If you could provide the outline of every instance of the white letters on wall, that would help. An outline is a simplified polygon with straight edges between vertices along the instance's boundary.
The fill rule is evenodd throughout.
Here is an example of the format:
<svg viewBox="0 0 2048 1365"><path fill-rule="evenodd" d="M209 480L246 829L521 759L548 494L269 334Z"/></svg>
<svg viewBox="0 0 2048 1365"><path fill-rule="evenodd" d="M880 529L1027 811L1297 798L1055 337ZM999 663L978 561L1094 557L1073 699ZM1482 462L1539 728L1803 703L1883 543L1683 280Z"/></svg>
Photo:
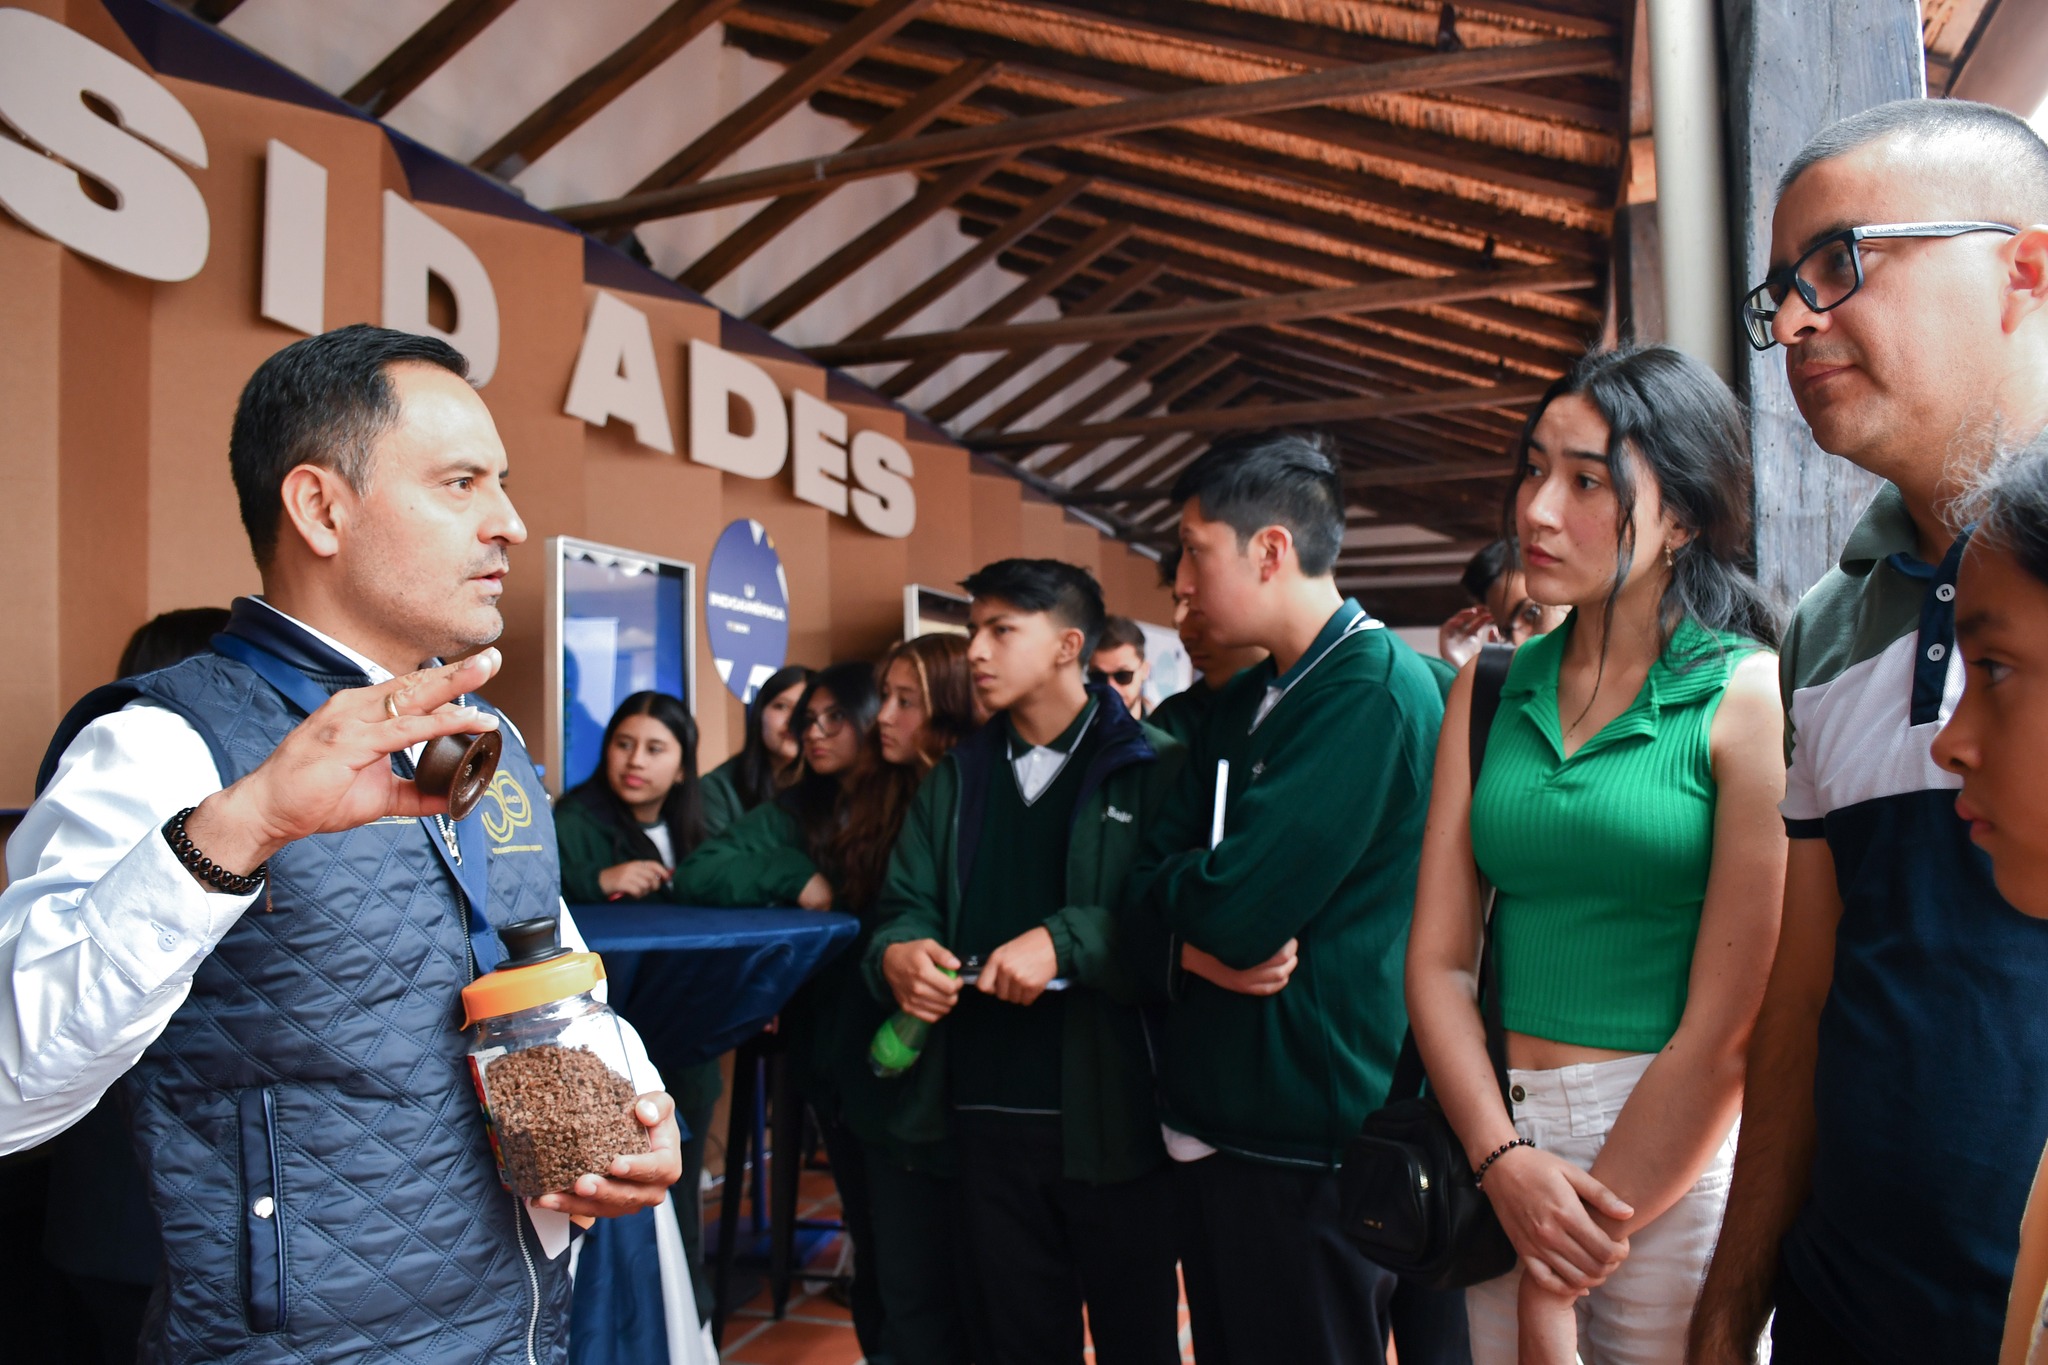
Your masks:
<svg viewBox="0 0 2048 1365"><path fill-rule="evenodd" d="M0 204L32 228L91 258L132 274L164 282L190 279L203 267L208 253L210 220L199 189L171 158L201 169L208 164L203 134L187 110L153 77L107 49L50 19L18 8L0 8L0 116L29 146L0 138ZM90 197L80 179L81 173L107 188L117 202L111 209ZM87 107L87 94L114 111L119 127Z"/></svg>
<svg viewBox="0 0 2048 1365"><path fill-rule="evenodd" d="M647 315L608 292L596 292L564 408L565 412L599 427L615 416L631 424L639 443L672 455L675 449Z"/></svg>
<svg viewBox="0 0 2048 1365"><path fill-rule="evenodd" d="M915 527L916 503L911 481L913 470L911 456L903 445L880 432L869 430L857 433L852 442L851 455L854 477L860 486L851 492L852 512L860 522L876 534L896 538L907 537Z"/></svg>
<svg viewBox="0 0 2048 1365"><path fill-rule="evenodd" d="M383 191L382 323L385 327L442 338L464 354L470 364L470 381L481 389L493 376L499 357L499 315L494 289L481 261L462 239L395 192ZM454 331L444 331L429 322L429 274L440 277L454 296L456 311Z"/></svg>
<svg viewBox="0 0 2048 1365"><path fill-rule="evenodd" d="M689 342L688 455L694 461L757 480L776 476L785 465L788 449L788 417L773 377L752 362L694 338ZM734 412L735 399L747 416Z"/></svg>
<svg viewBox="0 0 2048 1365"><path fill-rule="evenodd" d="M790 393L791 448L794 496L842 516L848 513L848 459L847 442L848 421L844 412L800 389Z"/></svg>
<svg viewBox="0 0 2048 1365"><path fill-rule="evenodd" d="M276 139L270 139L266 150L264 191L265 199L260 311L262 316L312 336L324 330L325 231L328 175L325 167Z"/></svg>

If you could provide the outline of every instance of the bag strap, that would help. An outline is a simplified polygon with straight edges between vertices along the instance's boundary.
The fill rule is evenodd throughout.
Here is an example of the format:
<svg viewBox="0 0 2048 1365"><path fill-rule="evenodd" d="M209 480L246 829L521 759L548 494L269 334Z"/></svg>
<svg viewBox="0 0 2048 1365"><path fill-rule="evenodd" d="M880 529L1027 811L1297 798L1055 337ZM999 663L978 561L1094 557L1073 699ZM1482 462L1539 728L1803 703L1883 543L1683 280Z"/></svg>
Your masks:
<svg viewBox="0 0 2048 1365"><path fill-rule="evenodd" d="M1468 749L1472 789L1476 792L1487 744L1514 655L1514 646L1490 643L1482 647L1475 667L1469 712ZM1500 1013L1497 964L1493 953L1492 916L1498 893L1482 879L1482 935L1478 988L1487 1049L1505 1103L1509 1101L1505 1032ZM1406 1032L1395 1064L1388 1097L1390 1102L1420 1095L1427 1077L1411 1029Z"/></svg>

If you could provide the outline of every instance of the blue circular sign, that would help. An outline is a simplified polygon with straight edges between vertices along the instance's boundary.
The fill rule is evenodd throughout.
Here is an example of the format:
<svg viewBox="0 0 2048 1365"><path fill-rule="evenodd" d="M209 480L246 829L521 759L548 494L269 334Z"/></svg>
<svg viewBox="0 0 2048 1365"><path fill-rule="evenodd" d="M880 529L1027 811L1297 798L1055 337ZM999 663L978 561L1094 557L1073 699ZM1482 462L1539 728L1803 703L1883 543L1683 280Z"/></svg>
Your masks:
<svg viewBox="0 0 2048 1365"><path fill-rule="evenodd" d="M759 521L749 519L731 523L720 535L711 554L705 578L705 620L714 665L728 690L743 703L751 702L758 687L785 665L789 633L787 578L771 537Z"/></svg>

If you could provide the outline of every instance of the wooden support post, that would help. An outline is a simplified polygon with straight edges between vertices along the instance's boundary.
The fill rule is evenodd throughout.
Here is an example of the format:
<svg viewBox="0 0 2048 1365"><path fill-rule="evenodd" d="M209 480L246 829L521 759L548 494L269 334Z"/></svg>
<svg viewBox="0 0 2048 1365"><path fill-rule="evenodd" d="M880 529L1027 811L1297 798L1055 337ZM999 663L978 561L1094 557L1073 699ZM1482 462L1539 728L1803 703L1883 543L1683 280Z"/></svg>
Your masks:
<svg viewBox="0 0 2048 1365"><path fill-rule="evenodd" d="M1767 274L1777 178L1809 138L1833 121L1884 102L1925 93L1920 13L1914 0L1812 0L1791 6L1775 0L1728 0L1723 9L1725 49L1728 55L1728 142L1734 174L1731 194L1737 288L1744 291ZM1877 483L1873 477L1818 448L1793 401L1784 373L1784 351L1755 352L1743 341L1738 348L1738 390L1747 405L1755 471L1758 577L1773 597L1788 609L1831 567Z"/></svg>

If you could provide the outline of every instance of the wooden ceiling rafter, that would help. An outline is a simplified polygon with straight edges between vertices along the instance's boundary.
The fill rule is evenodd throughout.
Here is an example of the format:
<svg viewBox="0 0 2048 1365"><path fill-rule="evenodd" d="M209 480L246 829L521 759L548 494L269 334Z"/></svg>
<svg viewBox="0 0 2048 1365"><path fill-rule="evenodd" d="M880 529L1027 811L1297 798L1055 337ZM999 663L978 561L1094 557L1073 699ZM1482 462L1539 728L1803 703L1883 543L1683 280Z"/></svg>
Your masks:
<svg viewBox="0 0 2048 1365"><path fill-rule="evenodd" d="M1228 163L1302 180L1326 192L1350 195L1424 222L1436 220L1463 231L1557 254L1571 254L1585 233L1539 217L1508 211L1485 201L1410 184L1349 165L1307 159L1272 144L1279 138L1263 138L1256 148L1218 135L1215 126L1165 126L1089 142L1098 151L1111 144L1147 151L1152 157ZM933 44L915 50L904 36L874 52L843 81L899 93L929 80L928 69L979 56L1004 62L1006 70L1021 70L1036 64L1073 96L1092 86L1129 99L1200 88L1187 81L1093 59L1081 59L971 33L955 45ZM1353 113L1322 111L1338 121L1325 128L1297 127L1283 119L1270 133L1365 152L1376 161L1406 164L1406 146L1414 141L1419 168L1485 182L1490 169L1461 161L1466 145L1441 137L1407 138L1408 131ZM979 124L961 120L957 132L1005 124L1071 109L1074 105L992 86L979 93L972 105ZM1555 188L1577 204L1605 209L1611 202L1613 172L1559 172L1546 175L1573 174L1578 179ZM803 50L802 43L741 27L728 28L728 41L766 60L787 60ZM844 100L852 107L873 96L835 88L820 95L817 107L831 113L827 102ZM864 124L875 117L852 108L844 115ZM1617 165L1622 154L1617 140L1612 153Z"/></svg>
<svg viewBox="0 0 2048 1365"><path fill-rule="evenodd" d="M1194 334L1164 339L1079 396L1048 421L1053 424L1085 419L1205 346L1213 334ZM1054 376L1065 377L1056 371L1046 379L988 415L975 430L996 433L1027 416L1043 404L1102 367L1111 357L1097 358L1093 347L1078 354L1073 362L1076 372L1066 384L1054 385ZM1084 370L1077 362L1095 361Z"/></svg>
<svg viewBox="0 0 2048 1365"><path fill-rule="evenodd" d="M1338 314L1407 307L1422 303L1586 287L1593 277L1587 269L1573 264L1495 271L1476 271L1436 278L1413 278L1319 290L1309 290L1135 314L1059 319L893 336L858 343L839 343L810 349L812 358L829 365L854 365L913 359L929 354L956 354L1044 343L1048 345L1246 326L1265 326Z"/></svg>
<svg viewBox="0 0 2048 1365"><path fill-rule="evenodd" d="M970 318L966 327L1002 324L1049 295L1076 274L1119 245L1132 231L1127 224L1106 223L1022 280L1004 295ZM908 393L948 363L953 357L940 355L915 360L892 375L879 387L884 393L896 398Z"/></svg>
<svg viewBox="0 0 2048 1365"><path fill-rule="evenodd" d="M924 183L909 201L871 225L748 315L748 320L769 330L780 326L994 173L1004 159L992 156L953 168L935 180Z"/></svg>
<svg viewBox="0 0 2048 1365"><path fill-rule="evenodd" d="M1213 353L1183 367L1182 373L1117 412L1116 417L1145 415L1149 411L1170 411L1181 398L1238 364L1237 358L1227 353ZM1054 461L1038 468L1049 477L1076 466L1109 442L1090 439L1071 443L1058 451Z"/></svg>
<svg viewBox="0 0 2048 1365"><path fill-rule="evenodd" d="M454 56L513 4L514 0L451 0L345 91L340 98L374 118L382 118Z"/></svg>
<svg viewBox="0 0 2048 1365"><path fill-rule="evenodd" d="M1035 342L1020 338L1016 344L991 348L1005 351L931 406L927 415L936 422L950 421L1027 368L1059 343ZM1100 317L1113 317L1118 306L1152 284L1163 267L1154 262L1136 262L1086 298L1067 308L1065 318L1084 322ZM1010 327L1024 327L1032 324L1006 324Z"/></svg>
<svg viewBox="0 0 2048 1365"><path fill-rule="evenodd" d="M726 115L631 188L629 197L669 192L698 181L859 60L867 52L917 16L937 0L875 0L759 92ZM920 140L913 138L901 142L844 150L841 155L867 154L888 145L905 146ZM826 188L823 184L807 186L789 185L786 190ZM608 228L631 227L633 223L607 223Z"/></svg>
<svg viewBox="0 0 2048 1365"><path fill-rule="evenodd" d="M678 0L595 65L578 75L472 161L472 168L508 181L599 113L623 93L737 6L741 0Z"/></svg>
<svg viewBox="0 0 2048 1365"><path fill-rule="evenodd" d="M1452 87L1512 77L1610 67L1615 59L1610 45L1595 40L1566 40L1503 48L1456 51L1224 86L1191 83L1191 88L939 133L875 147L853 149L693 183L641 189L611 200L564 206L555 212L571 224L594 229L620 229L641 222L766 198L807 186L813 188L999 153L1008 154L1068 141L1122 134L1209 119L1246 119L1375 93ZM921 0L877 0L877 4L915 4Z"/></svg>
<svg viewBox="0 0 2048 1365"><path fill-rule="evenodd" d="M790 193L769 203L696 260L678 276L678 281L702 294L831 195L831 189ZM946 110L972 94L991 76L995 64L976 60L961 64L866 130L851 145L873 145L915 135Z"/></svg>

